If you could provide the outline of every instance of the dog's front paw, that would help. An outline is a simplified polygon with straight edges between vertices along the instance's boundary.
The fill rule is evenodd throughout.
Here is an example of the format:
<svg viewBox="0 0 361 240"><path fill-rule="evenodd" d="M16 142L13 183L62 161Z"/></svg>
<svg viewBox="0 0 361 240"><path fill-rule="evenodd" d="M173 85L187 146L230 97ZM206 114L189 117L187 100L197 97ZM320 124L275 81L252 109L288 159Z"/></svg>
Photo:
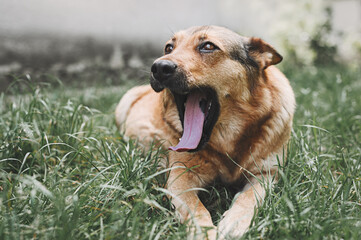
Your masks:
<svg viewBox="0 0 361 240"><path fill-rule="evenodd" d="M224 237L229 236L233 238L241 237L248 229L250 225L253 215L253 213L246 213L242 211L233 211L229 210L227 211L226 211L223 218L220 222L218 226L222 237L221 239L226 238Z"/></svg>
<svg viewBox="0 0 361 240"><path fill-rule="evenodd" d="M217 238L217 230L215 226L209 227L190 226L189 225L188 232L188 240L216 240Z"/></svg>

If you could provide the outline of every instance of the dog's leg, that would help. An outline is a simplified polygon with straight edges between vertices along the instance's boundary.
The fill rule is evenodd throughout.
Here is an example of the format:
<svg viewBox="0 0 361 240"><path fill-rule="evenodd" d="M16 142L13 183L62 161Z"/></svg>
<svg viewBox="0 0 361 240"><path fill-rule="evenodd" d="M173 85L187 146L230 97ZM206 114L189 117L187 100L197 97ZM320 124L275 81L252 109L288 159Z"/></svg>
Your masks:
<svg viewBox="0 0 361 240"><path fill-rule="evenodd" d="M199 189L205 185L197 174L190 169L187 168L177 165L179 166L174 166L170 173L167 185L169 191L172 198L172 203L175 207L180 216L182 222L188 221L190 228L190 233L193 237L196 233L198 238L205 238L197 235L202 231L200 227L209 227L209 230L207 231L208 239L215 239L216 233L209 211L205 208L203 204L200 200L197 194Z"/></svg>
<svg viewBox="0 0 361 240"><path fill-rule="evenodd" d="M257 175L249 179L249 183L246 184L242 193L240 193L229 210L225 212L222 219L219 224L219 229L223 237L224 236L239 237L243 235L249 227L257 206L259 204L261 204L265 196L265 187L269 186L272 176L268 172L268 176L261 175Z"/></svg>

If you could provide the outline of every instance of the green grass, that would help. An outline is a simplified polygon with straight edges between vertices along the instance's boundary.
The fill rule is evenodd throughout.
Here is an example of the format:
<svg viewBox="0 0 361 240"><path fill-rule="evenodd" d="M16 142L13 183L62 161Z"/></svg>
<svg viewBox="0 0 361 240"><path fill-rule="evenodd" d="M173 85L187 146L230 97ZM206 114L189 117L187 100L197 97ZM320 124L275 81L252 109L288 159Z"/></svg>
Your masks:
<svg viewBox="0 0 361 240"><path fill-rule="evenodd" d="M132 142L125 141L116 129L113 112L121 96L132 84L116 87L90 87L83 89L61 86L55 88L46 84L38 86L27 84L28 93L17 94L17 87L29 82L25 77L19 77L18 82L0 97L0 239L186 239L186 227L179 223L164 190L166 174L159 174L157 163L164 153L156 149L145 153ZM263 205L254 219L250 231L243 237L247 239L359 239L361 232L361 71L340 66L319 69L298 69L286 68L285 72L293 85L297 100L297 108L287 164L280 169L280 181L268 193ZM216 222L232 201L232 192L218 183L201 194Z"/></svg>

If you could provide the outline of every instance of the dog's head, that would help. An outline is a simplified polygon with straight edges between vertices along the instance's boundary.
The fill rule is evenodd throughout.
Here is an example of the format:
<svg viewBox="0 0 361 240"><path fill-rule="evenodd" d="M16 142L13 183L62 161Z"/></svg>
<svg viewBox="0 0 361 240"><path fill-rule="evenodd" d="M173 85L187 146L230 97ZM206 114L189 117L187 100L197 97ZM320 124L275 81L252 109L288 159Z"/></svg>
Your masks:
<svg viewBox="0 0 361 240"><path fill-rule="evenodd" d="M196 151L201 149L208 141L224 104L224 99L231 98L248 98L251 93L264 69L271 65L279 63L282 58L272 47L260 39L243 37L225 28L214 26L204 26L200 27L194 27L177 33L166 43L163 56L155 60L151 68L152 73L150 81L152 88L158 93L165 88L169 89L173 94L184 130L182 139L178 146L170 149L178 151Z"/></svg>

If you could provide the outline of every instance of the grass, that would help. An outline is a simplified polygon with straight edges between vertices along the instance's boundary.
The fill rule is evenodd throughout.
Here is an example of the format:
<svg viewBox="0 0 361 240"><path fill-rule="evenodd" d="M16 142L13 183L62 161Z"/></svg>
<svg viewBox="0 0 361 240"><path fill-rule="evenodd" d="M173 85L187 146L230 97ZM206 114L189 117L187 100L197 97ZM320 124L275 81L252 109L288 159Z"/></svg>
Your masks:
<svg viewBox="0 0 361 240"><path fill-rule="evenodd" d="M0 239L186 239L186 227L179 223L164 190L166 174L161 174L157 164L164 153L156 149L145 153L132 142L126 142L116 128L113 116L113 111L122 94L132 85L92 87L77 89L67 86L52 87L46 84L33 85L27 76L15 78L20 81L0 96ZM332 67L317 69L296 69L283 67L294 88L298 104L287 164L280 169L280 180L268 194L244 239L358 239L361 234L361 92L360 70L343 67ZM231 191L217 183L201 194L217 222L232 200ZM24 89L24 83L28 89L27 93L17 94L17 87Z"/></svg>

